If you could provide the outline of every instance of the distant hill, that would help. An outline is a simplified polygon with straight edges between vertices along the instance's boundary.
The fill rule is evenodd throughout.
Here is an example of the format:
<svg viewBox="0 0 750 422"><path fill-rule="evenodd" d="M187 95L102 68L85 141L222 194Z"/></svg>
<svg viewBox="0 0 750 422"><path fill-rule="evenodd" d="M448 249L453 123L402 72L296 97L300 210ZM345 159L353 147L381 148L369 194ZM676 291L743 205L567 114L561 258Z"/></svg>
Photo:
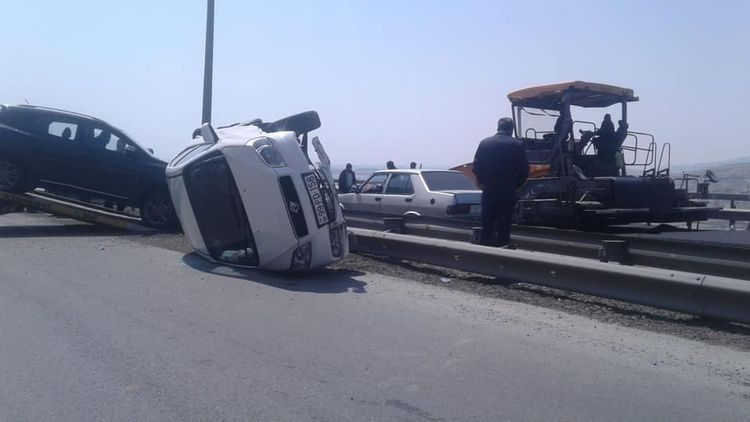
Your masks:
<svg viewBox="0 0 750 422"><path fill-rule="evenodd" d="M672 170L672 176L676 178L684 172L691 174L703 176L706 169L711 169L715 174L719 181L718 183L712 183L709 189L710 192L719 193L750 194L750 156L725 162L698 164L692 164L688 166L676 167Z"/></svg>
<svg viewBox="0 0 750 422"><path fill-rule="evenodd" d="M693 163L684 165L675 165L674 167L686 170L690 170L711 168L723 166L727 165L742 164L746 164L750 165L750 155L745 157L741 157L728 160L725 160L710 162Z"/></svg>

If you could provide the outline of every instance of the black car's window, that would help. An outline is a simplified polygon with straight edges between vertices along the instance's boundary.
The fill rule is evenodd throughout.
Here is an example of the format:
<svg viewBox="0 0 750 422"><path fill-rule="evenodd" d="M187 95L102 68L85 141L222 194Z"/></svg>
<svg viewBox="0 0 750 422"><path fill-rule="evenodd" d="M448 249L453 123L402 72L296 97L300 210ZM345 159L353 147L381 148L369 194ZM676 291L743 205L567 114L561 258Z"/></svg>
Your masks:
<svg viewBox="0 0 750 422"><path fill-rule="evenodd" d="M457 172L436 171L432 172L422 172L422 175L429 190L434 191L461 190L476 190L477 188L464 174Z"/></svg>
<svg viewBox="0 0 750 422"><path fill-rule="evenodd" d="M387 194L402 195L410 195L414 193L413 187L410 174L394 174L390 179L387 186L385 193Z"/></svg>
<svg viewBox="0 0 750 422"><path fill-rule="evenodd" d="M233 176L226 160L222 154L217 152L189 166L184 174L184 178L189 199L200 231L208 251L213 258L223 262L253 266L258 265L259 259L250 224Z"/></svg>
<svg viewBox="0 0 750 422"><path fill-rule="evenodd" d="M0 124L4 124L14 128L23 130L27 130L32 122L28 113L23 113L16 110L9 109L4 107L0 107Z"/></svg>
<svg viewBox="0 0 750 422"><path fill-rule="evenodd" d="M364 184L360 192L363 193L382 193L384 184L389 174L375 174Z"/></svg>
<svg viewBox="0 0 750 422"><path fill-rule="evenodd" d="M106 128L94 127L93 134L89 142L89 146L100 149L112 152L123 154L125 153L125 147L127 142Z"/></svg>
<svg viewBox="0 0 750 422"><path fill-rule="evenodd" d="M73 141L76 137L78 130L78 125L73 123L60 121L52 121L47 123L47 134L51 136L54 140Z"/></svg>

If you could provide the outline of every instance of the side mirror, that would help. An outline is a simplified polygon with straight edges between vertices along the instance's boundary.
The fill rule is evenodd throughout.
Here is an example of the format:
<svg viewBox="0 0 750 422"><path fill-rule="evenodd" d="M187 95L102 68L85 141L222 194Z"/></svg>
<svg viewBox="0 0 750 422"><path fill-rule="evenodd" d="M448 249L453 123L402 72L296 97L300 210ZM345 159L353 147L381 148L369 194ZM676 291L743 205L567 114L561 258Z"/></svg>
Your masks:
<svg viewBox="0 0 750 422"><path fill-rule="evenodd" d="M361 188L359 185L355 184L350 188L350 193L360 193L361 189Z"/></svg>

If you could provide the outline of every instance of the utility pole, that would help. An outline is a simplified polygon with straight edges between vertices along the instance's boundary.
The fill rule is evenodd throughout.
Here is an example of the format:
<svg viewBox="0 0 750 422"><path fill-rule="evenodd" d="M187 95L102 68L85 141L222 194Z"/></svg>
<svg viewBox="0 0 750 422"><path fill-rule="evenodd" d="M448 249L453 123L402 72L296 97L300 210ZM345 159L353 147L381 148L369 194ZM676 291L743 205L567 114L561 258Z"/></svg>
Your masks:
<svg viewBox="0 0 750 422"><path fill-rule="evenodd" d="M207 17L206 32L205 53L204 76L203 98L202 123L211 123L212 89L213 57L214 22L214 0L207 0Z"/></svg>

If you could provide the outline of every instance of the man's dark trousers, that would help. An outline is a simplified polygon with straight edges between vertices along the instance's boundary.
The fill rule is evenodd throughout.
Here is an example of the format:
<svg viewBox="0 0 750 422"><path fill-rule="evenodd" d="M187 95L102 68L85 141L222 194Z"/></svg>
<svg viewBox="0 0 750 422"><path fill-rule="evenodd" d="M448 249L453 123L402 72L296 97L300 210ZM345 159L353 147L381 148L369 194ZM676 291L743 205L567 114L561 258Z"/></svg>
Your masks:
<svg viewBox="0 0 750 422"><path fill-rule="evenodd" d="M482 198L482 230L480 240L480 244L490 246L500 247L510 244L510 228L512 221L514 202L490 200Z"/></svg>

